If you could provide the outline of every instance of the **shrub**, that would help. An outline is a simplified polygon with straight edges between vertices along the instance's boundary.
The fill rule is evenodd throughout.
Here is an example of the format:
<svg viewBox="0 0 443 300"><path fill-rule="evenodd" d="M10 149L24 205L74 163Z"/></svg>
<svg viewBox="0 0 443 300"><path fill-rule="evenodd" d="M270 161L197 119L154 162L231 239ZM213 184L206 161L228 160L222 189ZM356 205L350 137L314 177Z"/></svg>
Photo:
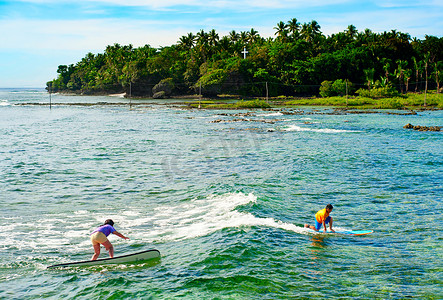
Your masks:
<svg viewBox="0 0 443 300"><path fill-rule="evenodd" d="M352 83L341 79L338 79L333 82L331 81L323 81L319 90L319 92L322 97L341 96L345 95L348 93L349 95L352 88Z"/></svg>
<svg viewBox="0 0 443 300"><path fill-rule="evenodd" d="M395 88L391 87L381 87L379 88L375 88L370 90L364 89L360 89L356 91L357 94L362 97L373 98L381 98L394 97L399 96L399 93Z"/></svg>
<svg viewBox="0 0 443 300"><path fill-rule="evenodd" d="M247 101L241 100L234 104L235 108L269 108L270 106L266 101L257 99L255 100Z"/></svg>
<svg viewBox="0 0 443 300"><path fill-rule="evenodd" d="M322 82L319 90L319 94L323 97L328 97L333 96L332 85L332 81L328 81L326 80Z"/></svg>
<svg viewBox="0 0 443 300"><path fill-rule="evenodd" d="M152 92L153 94L157 94L161 92L165 93L164 94L163 96L167 96L171 95L173 90L175 87L174 83L172 78L171 78L162 79L162 80L152 88Z"/></svg>
<svg viewBox="0 0 443 300"><path fill-rule="evenodd" d="M343 95L349 94L352 88L352 83L348 81L348 82L345 81L341 79L336 79L332 85L332 89L335 94L341 96L345 96Z"/></svg>
<svg viewBox="0 0 443 300"><path fill-rule="evenodd" d="M400 109L404 107L399 98L389 98L387 99L383 99L379 100L378 104L378 108L383 109Z"/></svg>

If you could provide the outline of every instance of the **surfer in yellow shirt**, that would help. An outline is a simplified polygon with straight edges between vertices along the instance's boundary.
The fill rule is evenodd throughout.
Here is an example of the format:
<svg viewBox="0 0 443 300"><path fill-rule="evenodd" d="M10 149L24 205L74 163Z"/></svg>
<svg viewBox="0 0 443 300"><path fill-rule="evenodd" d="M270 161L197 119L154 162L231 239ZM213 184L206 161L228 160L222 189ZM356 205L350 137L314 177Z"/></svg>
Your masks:
<svg viewBox="0 0 443 300"><path fill-rule="evenodd" d="M309 228L315 230L315 231L319 231L322 226L323 226L325 233L327 231L326 226L326 224L329 224L330 230L331 232L335 232L332 228L333 220L331 216L329 215L332 211L334 207L330 204L328 204L325 209L323 209L317 212L315 216L316 221L315 222L315 226L310 225L306 224L304 226L305 228Z"/></svg>

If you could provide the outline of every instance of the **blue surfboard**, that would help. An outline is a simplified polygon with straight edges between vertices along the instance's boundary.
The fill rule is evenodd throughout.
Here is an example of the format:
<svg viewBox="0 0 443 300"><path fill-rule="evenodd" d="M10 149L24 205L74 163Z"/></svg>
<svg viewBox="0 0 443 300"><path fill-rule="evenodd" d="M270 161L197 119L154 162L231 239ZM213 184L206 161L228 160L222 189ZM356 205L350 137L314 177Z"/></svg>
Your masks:
<svg viewBox="0 0 443 300"><path fill-rule="evenodd" d="M373 233L373 231L371 230L354 230L336 231L335 232L327 231L326 233L321 229L320 231L316 231L311 229L309 229L311 232L321 234L339 234L356 236L365 235Z"/></svg>

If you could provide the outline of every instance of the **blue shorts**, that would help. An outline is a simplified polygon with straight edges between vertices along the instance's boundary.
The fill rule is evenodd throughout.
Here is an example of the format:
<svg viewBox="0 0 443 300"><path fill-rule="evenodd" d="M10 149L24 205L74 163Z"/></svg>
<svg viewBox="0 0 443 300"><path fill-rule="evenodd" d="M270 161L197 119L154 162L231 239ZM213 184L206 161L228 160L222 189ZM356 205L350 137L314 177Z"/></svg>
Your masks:
<svg viewBox="0 0 443 300"><path fill-rule="evenodd" d="M319 223L316 219L315 222L315 228L318 230L320 230L321 226L322 228L322 223ZM329 223L331 219L331 216L328 216L325 221L325 225Z"/></svg>

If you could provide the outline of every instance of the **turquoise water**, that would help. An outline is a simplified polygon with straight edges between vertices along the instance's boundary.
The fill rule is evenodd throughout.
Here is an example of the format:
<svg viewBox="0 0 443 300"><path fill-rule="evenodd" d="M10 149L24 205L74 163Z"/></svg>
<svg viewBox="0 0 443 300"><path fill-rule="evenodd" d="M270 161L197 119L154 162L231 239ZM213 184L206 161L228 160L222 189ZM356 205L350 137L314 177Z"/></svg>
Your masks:
<svg viewBox="0 0 443 300"><path fill-rule="evenodd" d="M408 123L419 125L443 125L443 111L421 112L413 116L389 115L384 113L336 115L326 108L301 108L305 114L291 115L259 110L252 111L253 116L235 116L231 114L248 111L189 110L171 106L150 104L132 107L119 105L75 106L18 106L13 104L48 102L48 95L41 91L0 90L0 298L9 299L71 298L90 299L155 298L215 299L360 298L418 298L441 299L443 295L442 235L439 226L442 222L443 140L442 132L418 132L401 128ZM50 270L45 267L58 263L89 259L93 251L88 238L89 232L108 218L113 218L117 230L130 237L129 241L110 236L117 255L156 248L163 254L160 261L143 264ZM372 229L374 234L358 237L310 234L303 227L304 223L313 223L314 213L329 203L335 207L332 213L335 229ZM86 97L53 95L52 102L67 103L128 102L118 97ZM250 121L226 122L242 118ZM108 257L103 249L102 258Z"/></svg>

